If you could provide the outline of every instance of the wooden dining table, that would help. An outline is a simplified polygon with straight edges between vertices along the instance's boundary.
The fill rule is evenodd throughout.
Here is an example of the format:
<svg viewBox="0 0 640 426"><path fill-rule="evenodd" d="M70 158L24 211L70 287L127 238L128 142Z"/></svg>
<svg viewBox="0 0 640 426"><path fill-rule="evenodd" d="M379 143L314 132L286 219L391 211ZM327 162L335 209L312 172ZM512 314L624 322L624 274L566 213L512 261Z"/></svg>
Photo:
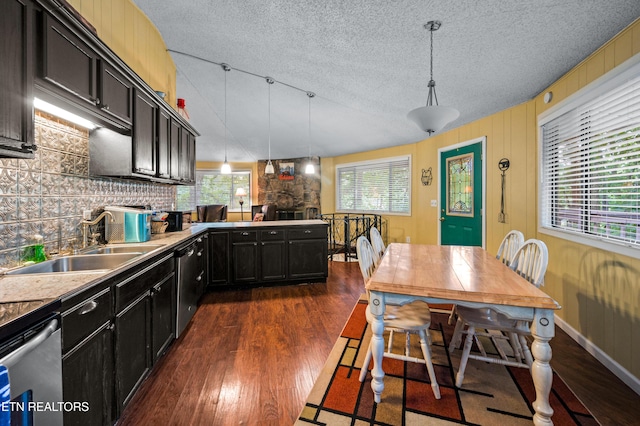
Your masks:
<svg viewBox="0 0 640 426"><path fill-rule="evenodd" d="M535 412L533 419L534 425L552 425L553 410L548 402L553 375L549 362L552 354L549 342L554 335L554 311L561 308L556 301L505 265L481 247L390 243L387 248L381 261L365 288L369 291L369 306L374 318L371 324L373 365L371 386L374 394L375 402L379 403L384 388L382 362L385 343L383 337L384 325L383 318L386 305L402 305L417 300L433 304L452 304L471 307L489 307L511 318L529 321L531 325L533 362L531 372L536 391L536 399L533 404Z"/></svg>

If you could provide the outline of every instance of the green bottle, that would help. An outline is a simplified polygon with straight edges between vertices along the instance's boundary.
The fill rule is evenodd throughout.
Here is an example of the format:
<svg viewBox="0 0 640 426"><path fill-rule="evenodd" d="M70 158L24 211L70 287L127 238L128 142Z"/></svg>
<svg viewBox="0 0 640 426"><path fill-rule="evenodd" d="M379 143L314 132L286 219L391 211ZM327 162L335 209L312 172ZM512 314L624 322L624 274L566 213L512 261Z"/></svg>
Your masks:
<svg viewBox="0 0 640 426"><path fill-rule="evenodd" d="M36 234L31 237L30 245L25 247L23 251L22 260L25 262L31 262L38 263L47 260L42 235Z"/></svg>

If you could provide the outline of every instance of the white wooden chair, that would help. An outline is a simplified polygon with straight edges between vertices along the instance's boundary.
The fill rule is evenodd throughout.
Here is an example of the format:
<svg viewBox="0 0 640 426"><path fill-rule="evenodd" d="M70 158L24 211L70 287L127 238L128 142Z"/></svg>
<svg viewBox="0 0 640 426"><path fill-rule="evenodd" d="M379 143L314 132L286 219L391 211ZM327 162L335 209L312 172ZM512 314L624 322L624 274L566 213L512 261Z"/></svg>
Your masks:
<svg viewBox="0 0 640 426"><path fill-rule="evenodd" d="M458 317L454 333L449 348L450 354L454 351L461 340L462 333L466 335L459 368L456 378L456 386L461 388L468 359L475 359L493 363L517 367L530 368L533 361L525 336L530 335L530 325L528 321L507 318L506 316L489 308L473 308L458 306L456 310ZM543 284L548 261L548 253L546 245L541 240L531 239L524 242L514 256L510 266L513 270L537 287ZM493 343L500 357L487 354L478 336L488 337ZM510 344L514 354L510 359L497 340L507 340ZM470 354L474 338L481 353L480 355Z"/></svg>
<svg viewBox="0 0 640 426"><path fill-rule="evenodd" d="M431 354L429 329L431 317L428 305L420 300L401 306L387 305L384 317L384 324L385 330L389 331L389 340L383 356L395 359L425 364L427 369L433 392L436 399L441 399L440 391L432 361ZM371 278L376 266L374 262L374 249L366 237L360 236L357 241L356 246L359 264L365 283ZM398 332L406 334L404 355L392 352L393 335ZM421 349L424 359L410 356L410 333L419 335ZM372 357L371 345L369 345L359 378L360 382L364 382ZM371 324L374 318L367 306L366 313L367 321Z"/></svg>
<svg viewBox="0 0 640 426"><path fill-rule="evenodd" d="M518 249L523 245L524 241L524 236L521 231L513 230L506 234L502 241L500 245L497 253L496 258L502 261L505 265L510 266L513 260Z"/></svg>
<svg viewBox="0 0 640 426"><path fill-rule="evenodd" d="M370 241L374 251L374 261L376 265L379 263L384 253L386 248L384 242L380 233L378 229L374 226L372 226L369 231L370 237Z"/></svg>

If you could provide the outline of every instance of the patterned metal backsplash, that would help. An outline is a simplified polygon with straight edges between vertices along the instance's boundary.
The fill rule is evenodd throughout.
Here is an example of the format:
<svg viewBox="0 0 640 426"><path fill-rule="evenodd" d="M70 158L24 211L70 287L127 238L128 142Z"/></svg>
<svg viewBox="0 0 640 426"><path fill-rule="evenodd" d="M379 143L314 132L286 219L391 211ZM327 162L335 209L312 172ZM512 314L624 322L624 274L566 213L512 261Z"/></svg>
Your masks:
<svg viewBox="0 0 640 426"><path fill-rule="evenodd" d="M118 179L89 177L88 132L51 116L36 113L35 139L38 149L34 160L0 159L0 267L10 267L18 265L21 251L28 244L33 234L43 235L47 253L65 251L82 239L79 225L84 210L100 211L104 205L149 205L154 209L171 209L175 201L175 187L171 185Z"/></svg>

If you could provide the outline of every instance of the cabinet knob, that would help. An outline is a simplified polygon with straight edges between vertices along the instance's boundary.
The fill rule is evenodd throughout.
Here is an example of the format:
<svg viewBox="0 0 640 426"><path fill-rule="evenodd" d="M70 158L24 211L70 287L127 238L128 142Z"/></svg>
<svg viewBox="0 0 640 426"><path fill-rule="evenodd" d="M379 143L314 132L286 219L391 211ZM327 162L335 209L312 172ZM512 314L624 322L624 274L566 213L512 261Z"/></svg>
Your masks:
<svg viewBox="0 0 640 426"><path fill-rule="evenodd" d="M110 109L109 105L103 105L102 108L104 110L108 110Z"/></svg>

